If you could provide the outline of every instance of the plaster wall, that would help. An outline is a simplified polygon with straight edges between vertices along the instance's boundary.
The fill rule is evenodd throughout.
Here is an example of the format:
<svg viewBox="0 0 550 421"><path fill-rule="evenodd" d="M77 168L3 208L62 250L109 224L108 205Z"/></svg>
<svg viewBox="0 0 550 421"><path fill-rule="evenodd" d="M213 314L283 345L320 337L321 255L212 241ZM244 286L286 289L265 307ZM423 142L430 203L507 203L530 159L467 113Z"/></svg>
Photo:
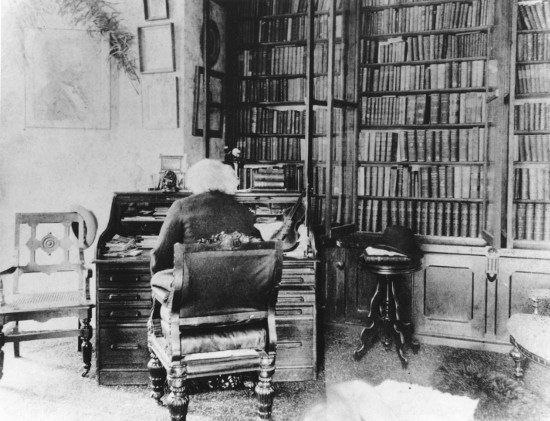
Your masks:
<svg viewBox="0 0 550 421"><path fill-rule="evenodd" d="M202 22L202 1L169 0L170 16L168 20L145 22L142 1L130 0L119 0L112 5L119 11L123 26L137 36L137 27L170 22L174 23L176 70L173 74L179 78L179 129L144 129L142 123L141 95L134 88L126 75L111 64L110 97L110 129L61 129L25 127L25 64L23 37L24 27L75 28L69 19L48 12L48 4L55 0L1 0L1 37L0 184L0 262L1 267L11 264L11 250L13 250L14 214L20 212L66 211L74 204L81 205L95 212L99 223L98 235L107 225L113 192L147 190L152 184L151 175L158 173L160 166L159 154L175 155L186 154L187 164L191 164L204 157L203 140L191 135L194 72L196 65L202 65L199 39ZM212 140L211 157L221 157L223 149L222 140ZM94 256L95 244L85 252L90 263ZM221 12L214 6L211 13L221 20ZM223 55L215 68L223 71L224 61ZM223 18L219 29L223 34ZM137 55L137 40L133 46Z"/></svg>

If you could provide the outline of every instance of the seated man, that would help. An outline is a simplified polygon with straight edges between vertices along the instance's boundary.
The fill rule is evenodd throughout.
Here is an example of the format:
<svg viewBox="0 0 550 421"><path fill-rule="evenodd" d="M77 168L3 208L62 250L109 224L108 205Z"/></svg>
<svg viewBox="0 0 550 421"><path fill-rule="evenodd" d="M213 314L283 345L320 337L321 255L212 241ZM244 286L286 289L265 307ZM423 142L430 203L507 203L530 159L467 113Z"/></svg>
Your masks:
<svg viewBox="0 0 550 421"><path fill-rule="evenodd" d="M151 270L153 274L163 270L173 268L174 252L174 244L178 242L183 243L192 243L202 239L207 239L222 232L231 233L237 231L243 235L260 238L260 234L254 226L254 216L247 208L235 200L234 195L238 185L238 181L232 168L218 160L204 159L191 167L187 173L187 186L194 194L186 198L175 201L170 208L161 229L158 242L151 255Z"/></svg>

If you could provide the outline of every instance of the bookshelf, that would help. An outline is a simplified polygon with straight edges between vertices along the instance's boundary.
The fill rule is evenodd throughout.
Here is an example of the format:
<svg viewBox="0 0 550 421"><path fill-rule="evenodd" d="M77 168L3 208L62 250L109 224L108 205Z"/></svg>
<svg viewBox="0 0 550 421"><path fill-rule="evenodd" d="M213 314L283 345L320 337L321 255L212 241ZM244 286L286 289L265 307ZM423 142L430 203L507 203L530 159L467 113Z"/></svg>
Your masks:
<svg viewBox="0 0 550 421"><path fill-rule="evenodd" d="M358 161L357 176L357 225L359 232L380 233L389 225L405 225L421 236L423 242L479 246L490 243L487 224L491 191L487 185L492 171L489 145L492 127L489 99L492 93L490 82L492 32L494 4L492 0L450 1L415 1L409 2L364 0L361 7L359 52L360 68L360 129L357 148Z"/></svg>
<svg viewBox="0 0 550 421"><path fill-rule="evenodd" d="M550 77L550 1L529 2L516 0L512 13L512 48L509 121L510 144L509 163L509 178L512 184L509 189L508 207L510 211L508 218L508 231L513 238L508 247L515 248L538 249L550 249Z"/></svg>
<svg viewBox="0 0 550 421"><path fill-rule="evenodd" d="M231 124L228 146L240 148L244 164L239 168L240 190L253 191L299 192L306 185L305 162L307 158L306 131L307 119L306 104L310 96L307 75L308 51L308 0L284 0L264 1L233 1L229 15L230 27L235 28L229 48L229 58L233 61L235 69L231 75L233 95L232 108L229 112Z"/></svg>

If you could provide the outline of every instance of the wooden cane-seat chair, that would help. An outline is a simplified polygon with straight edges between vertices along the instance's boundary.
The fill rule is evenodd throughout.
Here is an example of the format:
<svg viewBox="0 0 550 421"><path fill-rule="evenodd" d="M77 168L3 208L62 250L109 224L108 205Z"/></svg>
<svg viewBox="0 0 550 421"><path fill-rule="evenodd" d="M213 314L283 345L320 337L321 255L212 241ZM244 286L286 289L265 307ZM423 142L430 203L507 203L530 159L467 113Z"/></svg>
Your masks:
<svg viewBox="0 0 550 421"><path fill-rule="evenodd" d="M151 354L149 366L152 394L160 403L167 374L170 393L166 400L173 420L185 420L189 401L186 380L195 378L258 371L259 380L255 389L258 400L258 415L263 419L269 419L271 414L273 390L271 381L275 368L276 343L275 320L275 307L282 268L282 244L278 242L253 242L238 245L229 241L216 244L175 244L174 269L157 273L152 277L153 310L149 324L148 343Z"/></svg>
<svg viewBox="0 0 550 421"><path fill-rule="evenodd" d="M92 271L84 266L83 249L93 241L88 232L82 216L77 212L64 212L60 213L17 213L15 223L15 265L0 272L0 379L3 373L4 352L2 348L5 343L13 342L15 357L19 356L19 343L25 341L74 336L78 337L78 350L82 351L84 364L84 377L90 369L92 348L90 341L92 334L90 323L94 304L90 297L90 281ZM52 320L67 317L79 317L74 329L66 325L70 320ZM32 327L41 327L36 330L20 329L20 322L26 323L31 321L48 323L27 323Z"/></svg>

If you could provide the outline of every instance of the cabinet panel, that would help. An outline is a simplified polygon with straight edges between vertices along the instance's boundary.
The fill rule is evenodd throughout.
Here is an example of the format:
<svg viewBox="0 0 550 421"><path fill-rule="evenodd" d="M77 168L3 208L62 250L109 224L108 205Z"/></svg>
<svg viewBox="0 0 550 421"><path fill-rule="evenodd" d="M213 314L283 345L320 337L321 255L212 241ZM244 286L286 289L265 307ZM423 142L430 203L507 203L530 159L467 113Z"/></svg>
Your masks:
<svg viewBox="0 0 550 421"><path fill-rule="evenodd" d="M550 288L550 253L546 253L546 258L524 257L501 257L499 262L498 289L498 297L496 329L497 338L507 343L509 342L509 336L506 327L506 322L511 315L517 313L531 313L532 309L528 300L529 290L539 288Z"/></svg>
<svg viewBox="0 0 550 421"><path fill-rule="evenodd" d="M431 266L426 268L424 280L425 301L424 314L428 319L433 320L460 322L468 323L472 320L474 311L474 273L468 268L457 268L445 266Z"/></svg>
<svg viewBox="0 0 550 421"><path fill-rule="evenodd" d="M424 269L414 275L413 304L413 321L417 334L424 335L481 339L485 337L486 323L486 295L487 297L485 266L485 258L481 256L470 256L443 254L429 254L425 256Z"/></svg>

